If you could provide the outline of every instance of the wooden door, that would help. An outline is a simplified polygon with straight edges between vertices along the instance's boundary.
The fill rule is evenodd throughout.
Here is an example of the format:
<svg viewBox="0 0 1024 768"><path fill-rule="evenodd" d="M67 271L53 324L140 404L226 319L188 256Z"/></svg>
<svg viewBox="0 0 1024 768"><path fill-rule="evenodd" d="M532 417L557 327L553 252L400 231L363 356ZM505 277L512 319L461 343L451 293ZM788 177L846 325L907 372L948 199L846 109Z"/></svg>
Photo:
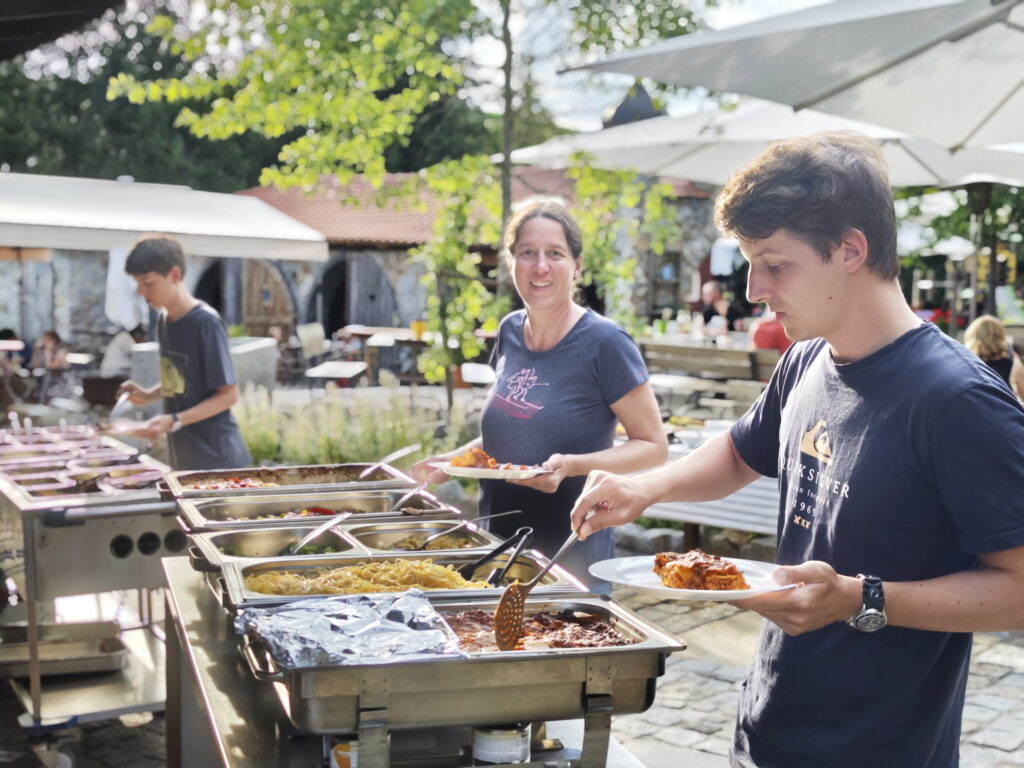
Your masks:
<svg viewBox="0 0 1024 768"><path fill-rule="evenodd" d="M243 274L243 300L242 323L251 335L266 336L270 327L275 325L281 327L286 340L290 336L295 322L295 311L288 290L280 273L274 266L264 261L248 259L244 261Z"/></svg>

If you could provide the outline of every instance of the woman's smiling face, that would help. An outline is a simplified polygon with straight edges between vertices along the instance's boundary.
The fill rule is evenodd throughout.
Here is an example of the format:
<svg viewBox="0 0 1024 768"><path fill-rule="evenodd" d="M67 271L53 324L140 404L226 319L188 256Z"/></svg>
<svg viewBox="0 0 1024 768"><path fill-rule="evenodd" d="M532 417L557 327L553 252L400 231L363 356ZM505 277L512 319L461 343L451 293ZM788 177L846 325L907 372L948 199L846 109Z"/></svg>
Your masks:
<svg viewBox="0 0 1024 768"><path fill-rule="evenodd" d="M579 269L579 262L573 255L561 222L542 216L537 216L527 220L521 225L516 241L511 250L513 264L512 275L517 290L524 303L531 309L551 309L572 301L574 281Z"/></svg>

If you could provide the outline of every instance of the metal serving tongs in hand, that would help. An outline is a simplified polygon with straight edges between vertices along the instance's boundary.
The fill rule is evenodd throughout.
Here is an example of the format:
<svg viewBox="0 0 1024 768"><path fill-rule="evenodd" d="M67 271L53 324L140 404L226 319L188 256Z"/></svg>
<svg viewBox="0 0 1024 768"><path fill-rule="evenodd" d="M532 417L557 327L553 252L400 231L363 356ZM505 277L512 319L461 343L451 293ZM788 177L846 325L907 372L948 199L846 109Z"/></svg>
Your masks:
<svg viewBox="0 0 1024 768"><path fill-rule="evenodd" d="M332 517L314 528L304 536L293 546L288 546L289 554L297 554L299 550L349 517L354 513L347 511Z"/></svg>
<svg viewBox="0 0 1024 768"><path fill-rule="evenodd" d="M421 442L417 442L395 450L387 454L377 462L369 466L360 472L357 479L363 479L371 474L382 466L416 451L421 449Z"/></svg>
<svg viewBox="0 0 1024 768"><path fill-rule="evenodd" d="M424 550L429 543L441 537L452 533L464 527L470 523L476 523L477 521L495 518L513 514L520 514L522 510L512 510L509 511L483 516L471 519L465 519L451 527L426 537L422 543L410 551L417 551Z"/></svg>
<svg viewBox="0 0 1024 768"><path fill-rule="evenodd" d="M578 530L573 529L565 542L544 567L532 580L522 584L517 581L506 587L500 599L494 615L494 630L498 648L503 651L514 650L524 633L524 615L525 601L528 594L541 580L561 556L575 544L579 537ZM596 513L596 509L591 509L583 520L588 520Z"/></svg>

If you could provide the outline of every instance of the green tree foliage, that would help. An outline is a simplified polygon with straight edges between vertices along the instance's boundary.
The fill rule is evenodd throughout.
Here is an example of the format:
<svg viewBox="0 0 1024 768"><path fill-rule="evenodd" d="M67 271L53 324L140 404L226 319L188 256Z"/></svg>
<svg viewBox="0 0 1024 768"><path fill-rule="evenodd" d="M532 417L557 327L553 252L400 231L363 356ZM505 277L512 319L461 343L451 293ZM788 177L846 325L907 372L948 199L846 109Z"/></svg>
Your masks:
<svg viewBox="0 0 1024 768"><path fill-rule="evenodd" d="M428 329L438 335L438 342L419 355L418 366L428 381L444 382L448 393L448 406L451 413L454 367L476 358L484 350L484 342L473 333L482 325L494 326L497 320L507 309L507 301L496 301L481 281L479 246L499 241L500 191L495 169L486 156L467 157L438 164L422 173L426 187L439 204L431 240L413 253L413 258L425 266L424 283L427 288Z"/></svg>
<svg viewBox="0 0 1024 768"><path fill-rule="evenodd" d="M385 172L385 150L395 142L407 140L426 107L455 92L462 75L442 48L445 41L471 31L475 13L471 0L349 0L340 14L337 4L314 0L272 3L255 0L208 0L205 20L188 30L169 16L159 16L150 29L164 38L176 52L195 65L187 75L143 81L125 72L110 82L109 96L124 96L134 104L163 100L174 104L185 99L210 99L208 110L183 107L176 121L202 138L223 139L249 131L271 138L285 137L294 130L302 134L282 147L276 166L265 168L260 183L285 187L299 185L314 187L325 173L335 173L343 183L359 172L379 184ZM211 67L212 53L242 45L245 55Z"/></svg>
<svg viewBox="0 0 1024 768"><path fill-rule="evenodd" d="M628 171L611 171L595 169L588 164L584 155L576 155L568 174L575 184L573 211L581 230L583 242L583 283L595 286L598 294L606 303L607 314L635 334L640 331L640 320L633 309L632 292L637 261L635 253L642 249L661 255L676 223L676 213L669 202L673 192L668 185L652 181Z"/></svg>
<svg viewBox="0 0 1024 768"><path fill-rule="evenodd" d="M232 191L255 184L262 168L274 159L282 142L248 134L215 144L198 138L186 129L174 126L174 118L182 106L151 102L140 108L123 101L106 100L107 81L120 72L144 79L160 72L166 75L183 74L188 66L163 46L160 39L143 31L145 20L110 13L99 23L104 33L66 38L64 47L48 46L40 52L47 66L29 76L22 60L0 63L0 162L13 171L102 178L130 175L139 181L182 184L215 191ZM201 108L198 102L191 102L191 109Z"/></svg>

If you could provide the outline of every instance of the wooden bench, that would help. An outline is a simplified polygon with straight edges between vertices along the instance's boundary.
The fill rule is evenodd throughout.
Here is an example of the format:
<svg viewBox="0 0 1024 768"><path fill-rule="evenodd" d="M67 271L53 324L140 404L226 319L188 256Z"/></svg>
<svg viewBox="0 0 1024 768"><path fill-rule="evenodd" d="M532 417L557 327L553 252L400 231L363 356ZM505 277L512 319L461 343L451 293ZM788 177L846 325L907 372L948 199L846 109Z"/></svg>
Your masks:
<svg viewBox="0 0 1024 768"><path fill-rule="evenodd" d="M709 408L716 416L736 416L749 406L763 387L763 382L769 379L780 357L776 350L749 350L722 348L697 342L652 337L640 339L639 344L651 374L651 383L662 406L669 412L676 412L677 406Z"/></svg>
<svg viewBox="0 0 1024 768"><path fill-rule="evenodd" d="M727 528L772 536L777 533L779 510L779 495L776 478L760 477L749 485L722 499L703 502L675 502L656 504L644 512L646 517L683 523L685 542L688 548L700 546L699 524Z"/></svg>
<svg viewBox="0 0 1024 768"><path fill-rule="evenodd" d="M662 340L655 338L644 338L638 342L649 370L667 373L679 373L698 377L725 380L731 379L768 380L780 358L778 350L747 350L722 348L712 345L702 345Z"/></svg>

